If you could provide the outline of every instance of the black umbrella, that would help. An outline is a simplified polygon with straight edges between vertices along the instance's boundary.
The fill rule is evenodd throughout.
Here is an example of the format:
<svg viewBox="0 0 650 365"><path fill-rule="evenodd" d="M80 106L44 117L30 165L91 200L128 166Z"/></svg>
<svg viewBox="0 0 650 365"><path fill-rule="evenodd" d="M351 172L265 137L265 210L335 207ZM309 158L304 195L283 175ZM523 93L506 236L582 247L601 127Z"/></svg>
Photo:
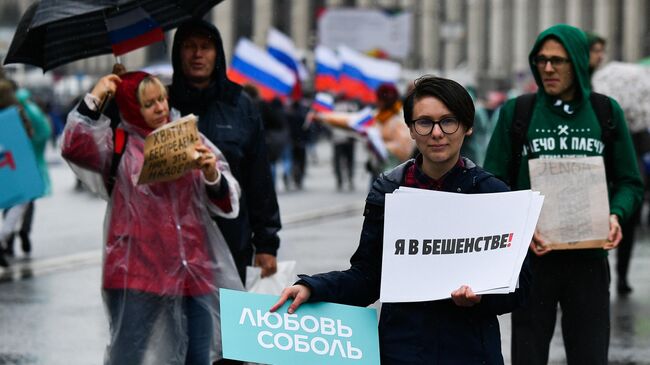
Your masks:
<svg viewBox="0 0 650 365"><path fill-rule="evenodd" d="M41 67L44 72L58 66L77 60L99 55L112 53L111 44L106 27L106 19L135 9L141 8L165 30L173 29L189 19L201 17L222 0L50 0L41 0L32 4L21 18L3 64L16 63L23 63Z"/></svg>

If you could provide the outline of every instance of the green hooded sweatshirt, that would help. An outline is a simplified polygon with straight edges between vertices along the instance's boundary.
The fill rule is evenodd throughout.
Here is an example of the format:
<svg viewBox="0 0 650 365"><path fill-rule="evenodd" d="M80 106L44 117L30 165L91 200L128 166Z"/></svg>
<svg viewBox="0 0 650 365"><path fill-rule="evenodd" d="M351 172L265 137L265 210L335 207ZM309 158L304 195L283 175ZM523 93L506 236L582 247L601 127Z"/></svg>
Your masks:
<svg viewBox="0 0 650 365"><path fill-rule="evenodd" d="M527 134L527 142L523 149L519 174L513 186L513 190L530 189L528 159L543 158L560 158L602 156L605 146L603 142L600 124L589 100L591 89L588 69L589 53L587 38L582 30L565 24L560 24L549 28L539 35L529 55L532 73L539 88ZM643 185L639 172L635 153L622 110L616 101L610 98L612 105L615 124L615 137L611 144L614 165L611 170L609 194L611 214L616 214L622 222L628 219L641 202L643 194ZM545 94L539 71L532 61L545 41L550 36L562 44L567 51L576 85L576 95L570 102L563 102L558 97ZM512 160L510 129L514 118L515 100L511 98L501 109L498 121L488 147L484 168L506 182L509 178L510 164Z"/></svg>

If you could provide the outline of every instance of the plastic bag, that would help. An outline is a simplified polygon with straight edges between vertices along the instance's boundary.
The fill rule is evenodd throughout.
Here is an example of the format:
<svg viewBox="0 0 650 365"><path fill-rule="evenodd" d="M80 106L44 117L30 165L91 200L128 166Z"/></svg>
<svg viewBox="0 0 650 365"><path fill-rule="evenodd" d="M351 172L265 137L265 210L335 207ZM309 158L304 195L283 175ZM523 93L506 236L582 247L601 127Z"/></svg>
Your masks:
<svg viewBox="0 0 650 365"><path fill-rule="evenodd" d="M297 279L295 269L296 261L279 261L277 264L277 272L269 277L261 278L261 267L246 266L246 290L254 293L263 294L280 295L283 289L293 284Z"/></svg>

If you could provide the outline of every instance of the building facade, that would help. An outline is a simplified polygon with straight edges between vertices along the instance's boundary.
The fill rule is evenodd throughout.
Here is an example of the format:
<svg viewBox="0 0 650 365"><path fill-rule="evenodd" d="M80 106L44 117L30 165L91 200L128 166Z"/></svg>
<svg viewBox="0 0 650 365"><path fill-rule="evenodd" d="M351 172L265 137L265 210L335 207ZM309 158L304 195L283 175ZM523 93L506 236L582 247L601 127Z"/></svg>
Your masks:
<svg viewBox="0 0 650 365"><path fill-rule="evenodd" d="M527 55L536 35L543 29L555 23L566 23L596 32L608 40L608 59L635 62L650 54L650 1L644 0L236 0L225 0L206 15L221 30L227 55L230 55L238 38L247 37L263 47L269 27L274 27L291 36L297 47L309 55L318 42L317 20L323 9L339 7L377 8L410 11L413 15L413 37L404 41L411 42L411 55L401 63L415 73L434 72L449 76L459 72L469 74L478 86L493 88L510 88L528 74ZM122 61L128 68L137 68L153 62L168 62L172 33L168 31L166 44L158 44L123 56ZM109 71L115 59L109 55L76 62L62 67L56 71L66 73L83 72L99 74ZM30 4L32 0L3 0L0 5L0 26L15 27L18 17Z"/></svg>

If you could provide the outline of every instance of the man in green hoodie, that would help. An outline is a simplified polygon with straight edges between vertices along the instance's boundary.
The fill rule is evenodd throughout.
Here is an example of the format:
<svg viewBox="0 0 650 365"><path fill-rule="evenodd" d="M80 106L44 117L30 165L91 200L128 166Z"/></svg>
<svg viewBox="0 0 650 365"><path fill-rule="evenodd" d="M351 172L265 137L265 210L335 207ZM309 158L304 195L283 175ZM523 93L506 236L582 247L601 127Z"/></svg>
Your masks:
<svg viewBox="0 0 650 365"><path fill-rule="evenodd" d="M543 31L538 37L529 55L531 69L539 89L537 92L520 159L512 151L512 130L515 117L515 100L509 100L502 109L487 151L485 169L508 182L513 190L530 189L528 159L548 158L603 156L610 148L612 159L606 159L609 186L610 216L608 242L602 249L566 250L553 251L544 245L544 239L536 233L530 247L534 254L531 263L534 278L528 306L512 314L512 364L546 364L554 330L558 302L562 311L562 330L568 364L607 364L609 338L609 268L606 251L616 247L621 239L620 221L625 221L641 202L643 187L636 162L632 142L628 132L623 113L617 102L610 98L615 126L611 141L604 141L599 120L590 101L589 58L588 42L583 31L571 26L560 24ZM566 143L575 139L591 139L592 143ZM518 169L513 170L511 164L519 163Z"/></svg>

